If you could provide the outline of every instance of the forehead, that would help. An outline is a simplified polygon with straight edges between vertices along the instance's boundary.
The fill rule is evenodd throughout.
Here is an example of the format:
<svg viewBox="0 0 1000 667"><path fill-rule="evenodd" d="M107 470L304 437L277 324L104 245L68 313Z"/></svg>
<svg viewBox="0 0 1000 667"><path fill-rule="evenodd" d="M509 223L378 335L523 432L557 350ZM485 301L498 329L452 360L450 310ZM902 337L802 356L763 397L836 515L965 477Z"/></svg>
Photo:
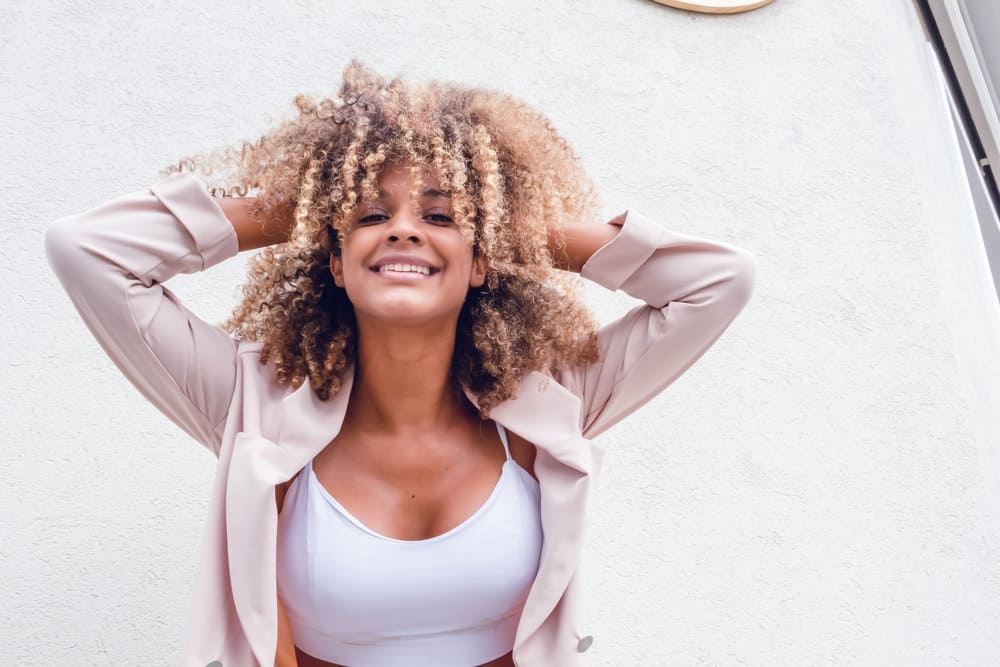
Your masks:
<svg viewBox="0 0 1000 667"><path fill-rule="evenodd" d="M395 188L409 186L413 179L411 175L411 166L407 163L389 163L382 168L377 178L380 187L387 188L385 187ZM439 182L432 169L422 165L419 170L424 187L438 188Z"/></svg>
<svg viewBox="0 0 1000 667"><path fill-rule="evenodd" d="M366 203L374 203L378 200L397 202L410 198L411 192L415 179L411 174L409 166L394 165L385 165L380 171L377 178L372 200L368 199L369 194L362 195L361 199ZM420 189L412 203L422 200L427 201L438 200L442 203L446 204L450 203L451 193L444 190L437 178L429 167L422 167L420 172L422 180Z"/></svg>

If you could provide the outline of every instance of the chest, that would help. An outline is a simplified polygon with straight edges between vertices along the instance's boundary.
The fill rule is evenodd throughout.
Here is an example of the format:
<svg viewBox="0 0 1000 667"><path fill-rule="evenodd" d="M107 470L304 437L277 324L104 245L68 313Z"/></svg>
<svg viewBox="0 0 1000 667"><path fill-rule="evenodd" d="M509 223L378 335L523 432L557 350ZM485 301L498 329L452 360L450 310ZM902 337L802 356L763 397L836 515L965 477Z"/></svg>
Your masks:
<svg viewBox="0 0 1000 667"><path fill-rule="evenodd" d="M314 458L312 467L317 482L355 517L373 531L399 540L424 540L446 533L469 518L486 502L500 478L506 456L499 434L494 429L491 436L454 445L449 455L426 456L396 456L390 462L368 458L348 441L335 439ZM532 443L511 432L506 431L512 461L537 481L534 471L536 448ZM279 513L293 479L275 487L276 501ZM299 475L308 473L304 468Z"/></svg>

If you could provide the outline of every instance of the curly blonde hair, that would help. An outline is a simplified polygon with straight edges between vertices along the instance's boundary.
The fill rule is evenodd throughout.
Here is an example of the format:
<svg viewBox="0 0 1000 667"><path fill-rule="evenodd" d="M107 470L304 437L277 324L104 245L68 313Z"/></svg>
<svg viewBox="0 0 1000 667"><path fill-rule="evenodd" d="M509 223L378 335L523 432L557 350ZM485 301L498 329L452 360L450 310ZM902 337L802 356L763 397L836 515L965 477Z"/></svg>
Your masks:
<svg viewBox="0 0 1000 667"><path fill-rule="evenodd" d="M357 331L354 310L344 289L335 285L329 269L330 252L337 253L346 241L351 212L361 199L374 201L377 179L383 164L407 162L415 172L411 198L420 192L422 179L417 164L429 169L452 196L456 223L476 256L485 254L489 266L483 289L470 289L459 315L451 374L455 391L464 383L476 394L483 420L492 407L512 397L524 373L535 370L547 373L555 366L593 363L598 357L595 320L578 296L579 276L556 268L548 249L548 228L560 229L565 221L596 223L599 196L572 149L544 116L519 99L493 90L437 81L410 86L399 76L388 81L355 59L345 68L340 93L332 99L297 95L298 118L284 122L254 143L185 158L161 171L162 176L181 171L231 169L227 187L208 186L213 195L247 196L256 191L249 213L263 225L293 221L287 242L260 249L251 258L241 300L222 327L237 338L262 342L260 363L272 362L278 382L297 388L308 378L312 390L324 402L341 388L343 374L355 360Z"/></svg>

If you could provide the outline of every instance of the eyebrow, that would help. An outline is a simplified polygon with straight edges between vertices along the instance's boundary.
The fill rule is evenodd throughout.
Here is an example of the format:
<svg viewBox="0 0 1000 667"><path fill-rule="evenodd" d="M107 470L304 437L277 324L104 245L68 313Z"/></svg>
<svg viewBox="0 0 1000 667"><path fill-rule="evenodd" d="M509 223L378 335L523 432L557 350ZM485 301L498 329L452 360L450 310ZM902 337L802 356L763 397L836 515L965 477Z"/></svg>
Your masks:
<svg viewBox="0 0 1000 667"><path fill-rule="evenodd" d="M420 193L422 197L443 197L450 198L452 194L438 189L429 188L424 190ZM378 189L378 193L380 197L386 197L389 193L382 189Z"/></svg>

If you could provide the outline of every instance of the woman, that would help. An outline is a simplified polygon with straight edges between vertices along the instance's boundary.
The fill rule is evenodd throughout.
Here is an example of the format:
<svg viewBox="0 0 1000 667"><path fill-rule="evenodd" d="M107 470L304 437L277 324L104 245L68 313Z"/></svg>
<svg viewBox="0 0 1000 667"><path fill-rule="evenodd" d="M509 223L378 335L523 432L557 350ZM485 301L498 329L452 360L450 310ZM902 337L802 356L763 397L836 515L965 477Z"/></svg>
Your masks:
<svg viewBox="0 0 1000 667"><path fill-rule="evenodd" d="M604 453L591 439L636 410L680 376L716 341L750 298L757 263L745 249L668 230L632 208L604 225L596 222L597 195L573 152L542 115L510 95L435 81L411 88L398 77L389 82L353 60L335 100L297 98L301 116L220 161L236 166L235 184L215 197L194 176L176 167L151 187L54 222L46 234L46 255L83 319L118 367L160 410L219 458L195 589L184 665L475 665L532 667L581 665L594 637L584 632L580 564L587 508ZM241 302L223 327L210 326L186 309L162 283L178 273L202 271L244 250L257 249ZM576 293L575 273L644 302L599 329ZM215 160L182 160L211 173Z"/></svg>

